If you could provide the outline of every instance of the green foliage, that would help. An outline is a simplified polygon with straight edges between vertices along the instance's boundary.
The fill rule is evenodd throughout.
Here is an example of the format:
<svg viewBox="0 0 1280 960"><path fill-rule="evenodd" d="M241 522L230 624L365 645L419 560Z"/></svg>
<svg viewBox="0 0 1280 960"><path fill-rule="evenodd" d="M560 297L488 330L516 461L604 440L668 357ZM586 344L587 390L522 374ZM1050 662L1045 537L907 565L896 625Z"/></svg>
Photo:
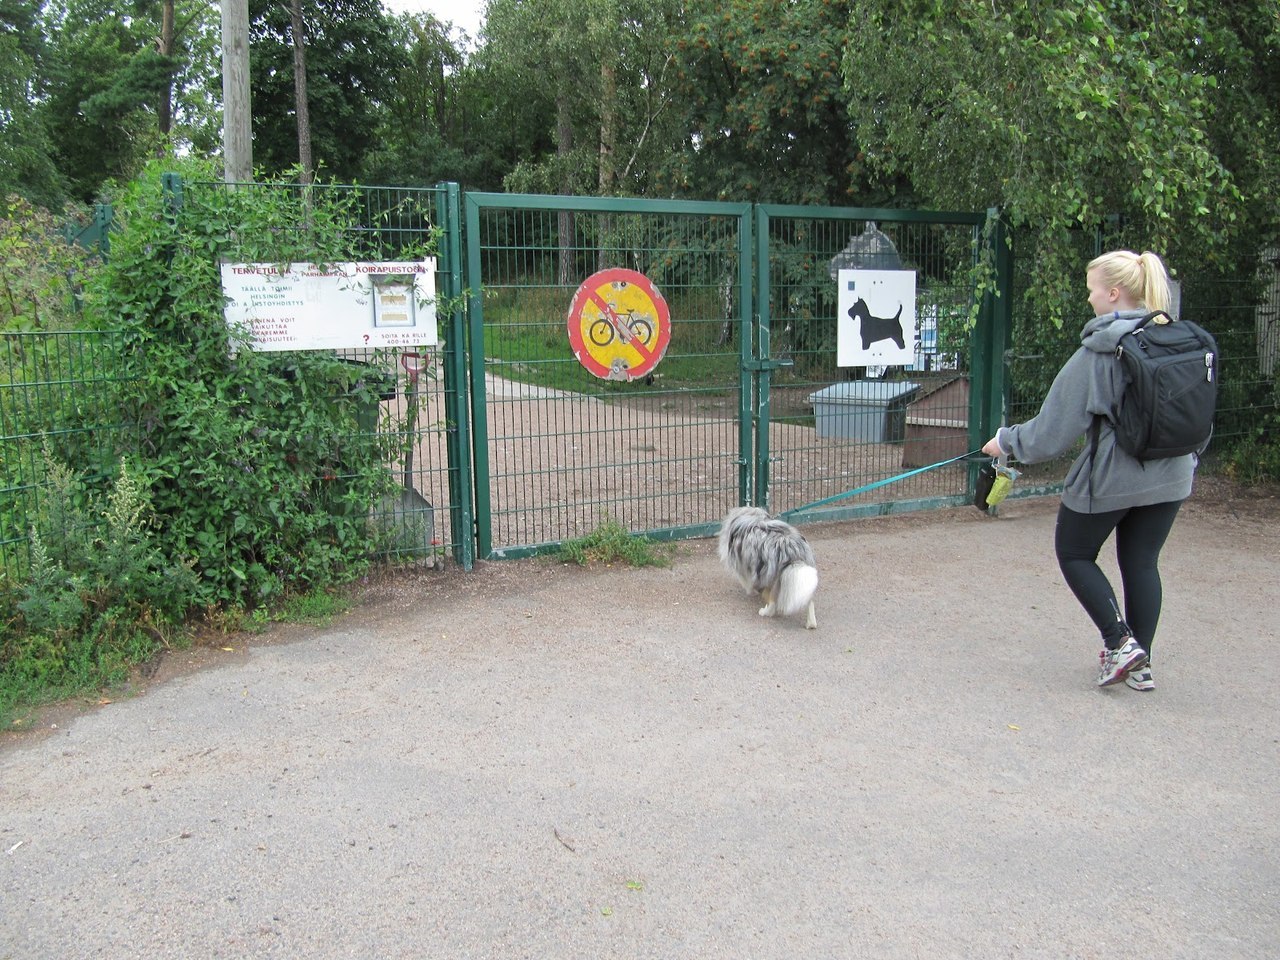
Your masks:
<svg viewBox="0 0 1280 960"><path fill-rule="evenodd" d="M397 21L395 28L407 53L405 65L396 75L394 92L377 115L378 124L362 162L361 183L429 185L448 180L458 182L464 190L499 190L510 164L501 158L518 152L509 145L518 135L515 118L499 120L492 114L503 106L495 103L481 71L469 62L462 42L432 15L423 13Z"/></svg>
<svg viewBox="0 0 1280 960"><path fill-rule="evenodd" d="M1168 260L1223 261L1229 254L1228 239L1251 199L1241 191L1240 147L1225 150L1224 121L1227 98L1237 98L1259 125L1245 132L1250 149L1274 142L1274 111L1260 111L1252 98L1258 88L1224 18L1172 2L1141 4L1073 0L1049 10L1038 7L869 2L855 4L844 62L849 107L868 168L884 178L907 177L923 205L960 210L1000 206L1011 224L1032 234L1019 255L1035 265L1027 293L1041 319L1060 325L1080 298L1071 231L1100 227L1109 213L1122 213L1142 221L1141 246L1163 252ZM1222 80L1229 75L1243 93L1226 93ZM1250 10L1260 26L1265 20L1259 4Z"/></svg>
<svg viewBox="0 0 1280 960"><path fill-rule="evenodd" d="M363 169L365 155L374 147L372 135L387 102L394 98L396 79L406 65L406 39L396 20L385 13L377 0L301 0L305 30L306 71L312 153L316 167L339 182L356 182ZM272 176L283 175L299 162L293 41L290 4L255 0L250 3L251 80L254 165Z"/></svg>
<svg viewBox="0 0 1280 960"><path fill-rule="evenodd" d="M338 589L326 587L286 595L271 607L259 607L252 610L232 608L209 612L207 619L209 625L223 633L260 633L274 623L289 623L325 626L352 607L351 599Z"/></svg>
<svg viewBox="0 0 1280 960"><path fill-rule="evenodd" d="M0 331L56 330L69 328L79 322L77 294L95 268L92 255L63 238L60 223L48 212L15 195L0 200Z"/></svg>
<svg viewBox="0 0 1280 960"><path fill-rule="evenodd" d="M1227 450L1219 459L1220 470L1229 478L1248 485L1274 483L1280 480L1280 442L1275 439L1280 430L1280 417L1273 412L1260 418L1255 427L1251 428L1247 435L1229 444Z"/></svg>
<svg viewBox="0 0 1280 960"><path fill-rule="evenodd" d="M782 5L770 0L737 0L731 3L703 1L686 4L687 20L670 34L668 45L672 63L673 109L681 112L661 181L663 187L691 197L787 203L847 204L852 197L865 206L885 198L870 196L851 136L851 126L842 94L841 51L847 44L848 5L827 0L796 0Z"/></svg>
<svg viewBox="0 0 1280 960"><path fill-rule="evenodd" d="M97 495L65 465L51 460L46 466L47 483L38 520L31 532L31 568L27 582L2 599L9 626L0 645L0 716L21 702L120 682L131 665L145 659L177 633L195 595L197 580L188 566L171 562L161 549L149 499L136 471L124 463L106 496Z"/></svg>
<svg viewBox="0 0 1280 960"><path fill-rule="evenodd" d="M558 556L561 562L587 566L594 564L622 564L639 567L650 566L669 567L672 550L671 544L658 544L646 538L633 535L618 521L606 520L600 527L585 536L563 542Z"/></svg>
<svg viewBox="0 0 1280 960"><path fill-rule="evenodd" d="M141 426L141 456L170 557L190 559L201 582L199 598L203 604L257 607L298 589L321 588L359 574L367 565L372 543L368 508L396 486L384 464L390 459L389 438L367 428L386 385L379 364L356 364L321 352L269 353L235 350L224 321L219 262L327 262L362 258L369 232L355 229L361 213L359 192L275 182L233 189L194 179L209 172L192 163L180 194L158 164L115 204L120 231L113 235L112 258L87 303L98 316L118 318L130 338L129 375L136 388L132 410Z"/></svg>
<svg viewBox="0 0 1280 960"><path fill-rule="evenodd" d="M43 38L35 23L37 11L34 4L0 4L0 103L3 107L0 125L0 198L15 193L37 203L57 206L64 193L64 186L53 159L52 143L35 101L40 85L33 79L42 54Z"/></svg>

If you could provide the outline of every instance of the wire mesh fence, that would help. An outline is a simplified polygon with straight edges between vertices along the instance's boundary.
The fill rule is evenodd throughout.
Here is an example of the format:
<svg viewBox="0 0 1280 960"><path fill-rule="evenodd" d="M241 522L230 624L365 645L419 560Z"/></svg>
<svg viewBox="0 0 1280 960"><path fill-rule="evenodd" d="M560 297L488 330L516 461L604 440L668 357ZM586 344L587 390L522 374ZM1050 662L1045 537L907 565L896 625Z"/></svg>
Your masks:
<svg viewBox="0 0 1280 960"><path fill-rule="evenodd" d="M388 349L339 351L341 359L366 367L379 389L355 403L351 429L384 445L387 494L368 506L382 557L430 563L540 551L614 521L637 533L669 538L710 534L728 508L749 501L811 521L961 503L971 495L974 464L958 459L987 439L972 421L984 409L977 360L973 271L984 215L468 194L465 229L441 213L441 190L294 185L264 202L296 205L301 212L324 190L351 212L345 256L376 261L439 251L442 295L459 301L441 316L438 343ZM114 373L127 346L118 332L8 334L0 340L0 565L11 573L29 562L28 530L39 509L47 456L61 457L91 483L109 479L133 438L127 385ZM1218 438L1246 438L1274 405L1276 257L1260 251L1256 283L1183 275L1182 309L1217 335L1224 354ZM840 269L907 270L914 276L914 324L902 328L906 363L854 366L840 356L840 324L856 319L839 295ZM1017 306L1005 366L1005 420L1015 423L1034 415L1057 369L1078 343L1076 330L1048 330ZM622 270L649 283L650 311L605 309L589 318L584 303L606 299L589 281ZM1047 491L1061 480L1064 464L1057 461L1026 470L1022 490ZM617 367L619 343L637 343L641 365ZM1081 237L1081 270L1103 241ZM237 191L283 191L279 185L236 185ZM186 191L226 191L224 184L188 184ZM1009 300L1021 304L1017 270Z"/></svg>
<svg viewBox="0 0 1280 960"><path fill-rule="evenodd" d="M968 464L959 463L921 472L846 498L842 494L964 455L970 450L970 327L974 308L972 272L982 216L938 214L932 221L922 214L880 212L874 221L869 213L764 208L763 238L768 258L767 289L759 296L769 325L773 357L786 363L773 373L768 392L767 482L768 506L778 512L802 511L806 504L841 497L807 517L814 519L956 501L965 496L969 481ZM875 318L856 301L840 315L840 270L913 272L916 300L903 315ZM884 331L911 359L905 364L852 366L840 360L837 337L859 334L878 320L888 321Z"/></svg>
<svg viewBox="0 0 1280 960"><path fill-rule="evenodd" d="M742 254L743 207L704 204L695 212L626 212L606 203L604 209L511 208L511 198L469 198L468 243L485 296L471 306L472 385L477 449L477 504L481 555L499 555L580 536L608 521L657 535L675 535L707 524L738 501L745 454L741 447L739 334L733 302ZM601 270L631 270L652 282L651 312L630 313L631 331L647 345L669 335L664 354L646 370L639 364L613 379L601 376L619 332L598 317L594 331L589 323L576 354L573 342L575 293ZM658 298L670 310L665 318L658 315Z"/></svg>
<svg viewBox="0 0 1280 960"><path fill-rule="evenodd" d="M121 456L133 446L137 425L126 402L128 384L121 375L121 359L126 346L122 334L112 331L62 331L54 332L9 332L0 338L0 570L16 579L24 576L30 565L30 534L40 515L43 496L49 487L52 463L72 468L86 485L99 488L117 474ZM62 531L63 536L81 536L84 531Z"/></svg>

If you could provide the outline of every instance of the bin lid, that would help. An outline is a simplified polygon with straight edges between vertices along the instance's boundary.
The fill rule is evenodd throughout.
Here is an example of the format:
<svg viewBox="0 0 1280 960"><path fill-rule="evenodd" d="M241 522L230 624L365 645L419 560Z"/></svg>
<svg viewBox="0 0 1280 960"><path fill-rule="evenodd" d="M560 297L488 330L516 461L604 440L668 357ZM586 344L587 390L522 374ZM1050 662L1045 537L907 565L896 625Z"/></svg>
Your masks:
<svg viewBox="0 0 1280 960"><path fill-rule="evenodd" d="M809 395L809 402L868 404L886 404L908 396L918 390L920 385L914 382L900 381L863 380L837 383Z"/></svg>

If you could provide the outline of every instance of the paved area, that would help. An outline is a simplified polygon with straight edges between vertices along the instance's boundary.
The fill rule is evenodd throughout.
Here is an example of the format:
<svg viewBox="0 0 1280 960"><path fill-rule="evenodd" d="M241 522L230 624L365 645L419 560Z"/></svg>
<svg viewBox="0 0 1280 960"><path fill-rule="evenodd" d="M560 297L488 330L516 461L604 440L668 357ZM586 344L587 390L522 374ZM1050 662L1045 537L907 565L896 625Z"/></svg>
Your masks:
<svg viewBox="0 0 1280 960"><path fill-rule="evenodd" d="M795 621L766 620L717 564L710 540L683 544L671 569L567 568L548 560L510 561L370 586L365 604L327 628L280 628L149 689L0 746L0 958L487 958L1129 958L1270 960L1280 954L1280 811L1275 509L1191 501L1176 526L1164 560L1166 599L1153 694L1094 686L1097 644L1051 558L1054 500L1007 501L998 520L964 510L808 528L823 572L816 632Z"/></svg>

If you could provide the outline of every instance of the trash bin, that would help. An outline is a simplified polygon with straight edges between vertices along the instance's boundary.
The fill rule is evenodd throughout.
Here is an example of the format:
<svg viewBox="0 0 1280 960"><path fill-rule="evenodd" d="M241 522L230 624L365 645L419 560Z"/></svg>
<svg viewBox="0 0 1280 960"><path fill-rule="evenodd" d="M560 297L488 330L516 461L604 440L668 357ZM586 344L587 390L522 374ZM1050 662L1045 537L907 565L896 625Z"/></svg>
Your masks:
<svg viewBox="0 0 1280 960"><path fill-rule="evenodd" d="M809 402L814 406L817 437L834 438L873 442L902 442L905 435L905 415L907 403L919 388L919 384L905 381L849 381L832 385L809 395Z"/></svg>

